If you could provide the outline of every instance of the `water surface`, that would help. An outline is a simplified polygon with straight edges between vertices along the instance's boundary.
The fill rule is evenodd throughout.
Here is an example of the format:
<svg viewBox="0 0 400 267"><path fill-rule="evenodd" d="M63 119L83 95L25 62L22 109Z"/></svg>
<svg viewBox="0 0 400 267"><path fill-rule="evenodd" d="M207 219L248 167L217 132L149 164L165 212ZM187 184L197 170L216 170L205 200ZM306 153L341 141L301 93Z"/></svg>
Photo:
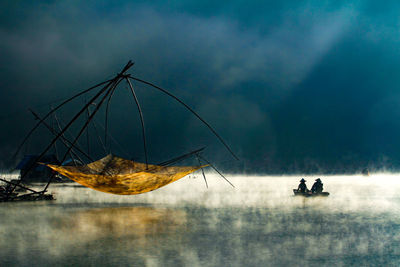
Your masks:
<svg viewBox="0 0 400 267"><path fill-rule="evenodd" d="M53 185L49 190L55 193L57 200L36 202L0 203L0 266L43 266L47 265L72 266L294 266L400 266L400 179L397 175L377 174L370 177L352 176L339 176L321 177L326 191L332 194L326 198L292 197L292 189L296 187L301 177L285 177L237 176L229 177L234 184L234 189L217 176L208 175L209 189L205 188L201 175L195 179L188 177L153 192L135 196L117 196L71 185ZM309 188L317 177L306 177Z"/></svg>

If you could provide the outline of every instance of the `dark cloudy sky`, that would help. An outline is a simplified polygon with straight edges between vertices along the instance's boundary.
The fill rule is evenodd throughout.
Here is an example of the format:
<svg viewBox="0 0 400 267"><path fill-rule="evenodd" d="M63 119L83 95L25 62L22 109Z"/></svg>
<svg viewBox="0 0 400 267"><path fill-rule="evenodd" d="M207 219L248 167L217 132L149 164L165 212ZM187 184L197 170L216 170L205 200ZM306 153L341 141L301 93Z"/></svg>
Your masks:
<svg viewBox="0 0 400 267"><path fill-rule="evenodd" d="M400 165L400 24L400 3L396 1L107 1L16 1L1 1L0 8L0 107L1 112L0 151L3 162L7 162L16 146L33 123L33 119L26 109L30 106L42 115L50 109L49 104L69 96L116 74L130 58L136 63L130 73L168 89L188 103L215 128L242 160L236 163L224 148L200 122L176 103L151 88L135 83L142 104L148 133L150 161L159 161L207 144L209 156L223 168L238 171L279 173L286 172L335 172L356 171L367 166L372 169L399 169ZM126 153L137 159L143 159L139 122L136 108L126 92L126 85L122 85L112 104L112 135L122 143ZM49 138L44 134L37 134L26 152L34 153ZM73 105L59 116L66 118L82 102Z"/></svg>

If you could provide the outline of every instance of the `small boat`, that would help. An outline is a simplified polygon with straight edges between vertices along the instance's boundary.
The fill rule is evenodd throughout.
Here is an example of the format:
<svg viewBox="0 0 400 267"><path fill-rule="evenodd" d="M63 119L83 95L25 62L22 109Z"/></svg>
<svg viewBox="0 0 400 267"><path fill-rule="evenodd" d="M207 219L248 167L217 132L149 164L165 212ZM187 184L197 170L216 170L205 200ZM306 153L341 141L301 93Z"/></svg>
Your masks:
<svg viewBox="0 0 400 267"><path fill-rule="evenodd" d="M297 189L293 189L293 192L295 196L313 197L315 197L319 196L324 197L329 196L329 192L313 193L311 191L305 192L301 192Z"/></svg>

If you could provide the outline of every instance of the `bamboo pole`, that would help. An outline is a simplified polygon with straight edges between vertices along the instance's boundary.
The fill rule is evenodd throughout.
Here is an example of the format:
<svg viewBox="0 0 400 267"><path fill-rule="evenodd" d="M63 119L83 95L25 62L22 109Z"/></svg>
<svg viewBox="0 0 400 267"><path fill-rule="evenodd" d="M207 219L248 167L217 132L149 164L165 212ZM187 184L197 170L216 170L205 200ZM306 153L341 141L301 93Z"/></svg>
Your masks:
<svg viewBox="0 0 400 267"><path fill-rule="evenodd" d="M107 147L107 143L108 129L108 122L109 106L110 102L112 97L113 97L115 90L115 88L111 93L107 101L106 109L105 114L105 124L104 141L104 146Z"/></svg>
<svg viewBox="0 0 400 267"><path fill-rule="evenodd" d="M43 120L47 119L47 118L57 110L67 103L80 96L98 87L111 81L113 80L108 80L103 82L102 82L91 87L71 97L64 101L56 107L43 117L43 119L38 122L37 123L30 131L27 135L23 140L17 149L13 156L13 158L15 158L21 149L22 147L28 139L38 127L39 127Z"/></svg>
<svg viewBox="0 0 400 267"><path fill-rule="evenodd" d="M193 114L208 127L211 131L220 141L226 148L236 160L240 160L239 159L233 152L230 148L214 129L199 115L190 107L177 97L172 94L166 90L149 82L142 80L141 79L129 76L128 78L146 84L155 88L173 98L181 104L186 108Z"/></svg>
<svg viewBox="0 0 400 267"><path fill-rule="evenodd" d="M235 188L235 186L221 173L207 160L203 157L199 155L197 156L199 157L212 167L222 178L228 182L231 186Z"/></svg>
<svg viewBox="0 0 400 267"><path fill-rule="evenodd" d="M17 149L17 150L14 154L13 158L15 158L24 144L32 134L38 127L42 122L44 120L46 119L57 110L67 103L80 96L96 88L105 84L109 84L104 87L108 87L110 84L115 78L108 80L95 85L71 97L64 101L56 107L43 117L42 121L40 121L34 126L24 139L20 145ZM116 77L121 76L134 64L130 59L128 62L122 70Z"/></svg>
<svg viewBox="0 0 400 267"><path fill-rule="evenodd" d="M202 174L203 177L207 188L208 188L208 184L206 178L203 168L201 168ZM198 154L196 154L199 165L200 167L202 165Z"/></svg>
<svg viewBox="0 0 400 267"><path fill-rule="evenodd" d="M96 109L95 110L89 117L84 125L81 129L80 131L65 154L62 160L63 161L65 160L66 156L71 150L74 145L75 145L79 138L83 133L101 106L110 94L111 92L115 90L115 89L122 80L123 75L122 74L118 74L110 88L108 89L103 97L100 102L96 105ZM54 177L54 175L52 175L49 179L49 180L42 192L41 191L42 194L46 192L49 185ZM88 102L87 108L90 104Z"/></svg>
<svg viewBox="0 0 400 267"><path fill-rule="evenodd" d="M72 145L72 142L67 139L64 134L62 135L61 135L60 139L66 148L70 147L67 144ZM53 135L57 136L58 133L57 132L54 128L52 128L44 121L43 120L43 124ZM84 155L91 161L93 161L93 159L75 144L74 147L76 150ZM34 115L36 119L40 119L39 115L32 110L30 109L28 110ZM81 161L83 160L73 151L71 149L71 153L72 153ZM73 158L71 154L70 153L71 158Z"/></svg>
<svg viewBox="0 0 400 267"><path fill-rule="evenodd" d="M36 161L39 161L47 152L60 137L73 123L85 110L89 104L90 104L96 100L111 84L112 82L115 78L105 86L93 97L92 98L87 105L78 112L64 128L50 143L45 149L39 156ZM6 199L6 201L15 189L15 185L8 194L7 193ZM35 166L36 162L33 162L28 168L27 173ZM22 178L18 181L18 185L23 179L25 175L20 177ZM54 110L49 112L48 114L52 114L53 113L55 109ZM46 188L47 190L47 185Z"/></svg>
<svg viewBox="0 0 400 267"><path fill-rule="evenodd" d="M89 131L89 127L87 127L86 130L86 134L87 150L87 154L90 154L90 144ZM86 112L86 116L87 116L86 118L88 119L90 115L89 107L87 107Z"/></svg>
<svg viewBox="0 0 400 267"><path fill-rule="evenodd" d="M143 115L137 96L131 83L129 79L127 77L126 80L128 82L130 89L131 92L133 96L139 112L142 129L142 135L144 148L146 165L146 169L148 169L148 158L147 151L146 138L144 122Z"/></svg>
<svg viewBox="0 0 400 267"><path fill-rule="evenodd" d="M103 148L105 154L107 154L107 150L106 147L103 142L98 129L96 125L96 121L94 119L93 121L93 126L97 135L99 142Z"/></svg>
<svg viewBox="0 0 400 267"><path fill-rule="evenodd" d="M73 151L71 151L71 155L70 155L74 165L77 166L77 165L74 158L72 157L75 156L81 163L85 162L79 157L80 156ZM60 132L62 129L60 123L56 114L54 114L54 118L55 118L58 129ZM78 150L79 153L79 150L83 152L83 149L79 149L79 145L78 142L75 146ZM62 135L63 139L67 140L67 143L69 140L65 137L65 133ZM88 154L88 157L91 162L92 160Z"/></svg>
<svg viewBox="0 0 400 267"><path fill-rule="evenodd" d="M0 178L0 181L2 181L12 185L17 185L15 186L20 187L24 189L25 189L34 193L40 193L36 191L27 187L23 186L19 184L16 184L12 182L8 181L4 179Z"/></svg>
<svg viewBox="0 0 400 267"><path fill-rule="evenodd" d="M71 146L68 149L64 156L63 161L65 160L67 154L72 148L75 144L84 131L99 109L112 90L121 82L123 78L120 77L123 76L119 74L115 79L111 87L106 92L100 101L96 106L96 108L92 114L90 116L76 137L73 141ZM42 190L43 194L47 189L53 178L53 176L51 176L43 191ZM88 106L92 103L87 103L89 104L85 106L83 110Z"/></svg>
<svg viewBox="0 0 400 267"><path fill-rule="evenodd" d="M53 145L65 132L73 123L86 109L90 105L103 93L114 83L124 76L124 74L133 64L130 59L120 73L118 73L116 77L110 80L103 82L92 87L66 100L48 113L42 120L37 123L33 129L29 132L27 136L22 143L15 154L16 155L19 151L23 144L30 136L42 122L44 120L54 112L65 104L77 97L86 93L93 89L105 84L107 84L93 97L92 97L90 101L77 113L63 129L51 142L39 156L37 159L38 162ZM7 194L5 200L7 201L17 186L15 185ZM46 191L54 175L52 175L49 180L45 188L42 192L43 193ZM29 167L26 173L30 171L37 162L33 162ZM17 184L21 182L24 177L25 176L21 176L21 178ZM65 159L67 152L64 157Z"/></svg>
<svg viewBox="0 0 400 267"><path fill-rule="evenodd" d="M120 151L124 153L128 158L131 156L117 141L110 133L107 133L108 138L112 141L119 147ZM104 126L102 125L98 122L95 121L97 120L93 120L94 124L98 125L101 129L105 130ZM105 153L108 153L110 152L107 152L105 149Z"/></svg>

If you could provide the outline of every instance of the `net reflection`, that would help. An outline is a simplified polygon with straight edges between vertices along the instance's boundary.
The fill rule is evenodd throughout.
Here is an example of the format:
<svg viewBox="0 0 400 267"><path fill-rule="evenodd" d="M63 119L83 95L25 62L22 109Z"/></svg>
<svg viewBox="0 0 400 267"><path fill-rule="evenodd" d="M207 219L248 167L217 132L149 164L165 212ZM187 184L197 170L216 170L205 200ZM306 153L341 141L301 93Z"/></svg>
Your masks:
<svg viewBox="0 0 400 267"><path fill-rule="evenodd" d="M113 236L113 238L129 237L144 238L149 235L172 234L185 224L187 220L185 211L181 210L165 208L143 207L124 207L96 208L77 212L57 222L58 226L57 230L61 232L69 239L74 239L78 238L82 241L87 241L99 239L109 236Z"/></svg>

